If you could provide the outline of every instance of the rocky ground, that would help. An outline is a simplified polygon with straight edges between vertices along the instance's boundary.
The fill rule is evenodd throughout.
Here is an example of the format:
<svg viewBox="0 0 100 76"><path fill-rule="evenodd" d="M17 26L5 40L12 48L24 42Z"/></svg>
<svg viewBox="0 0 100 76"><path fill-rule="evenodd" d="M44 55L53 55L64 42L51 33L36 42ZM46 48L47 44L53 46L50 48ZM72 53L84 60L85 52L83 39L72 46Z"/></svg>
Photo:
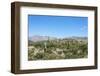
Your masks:
<svg viewBox="0 0 100 76"><path fill-rule="evenodd" d="M88 54L88 44L87 40L75 39L57 39L53 40L48 40L33 42L30 41L29 43L28 50L28 60L47 60L62 59L70 59L83 58L87 58Z"/></svg>

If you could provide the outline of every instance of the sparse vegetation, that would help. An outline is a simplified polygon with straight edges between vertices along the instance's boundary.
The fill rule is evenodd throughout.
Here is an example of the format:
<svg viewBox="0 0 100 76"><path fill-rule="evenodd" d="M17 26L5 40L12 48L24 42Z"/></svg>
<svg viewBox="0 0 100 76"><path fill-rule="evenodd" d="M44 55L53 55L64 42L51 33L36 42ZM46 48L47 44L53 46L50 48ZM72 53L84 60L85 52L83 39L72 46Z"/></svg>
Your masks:
<svg viewBox="0 0 100 76"><path fill-rule="evenodd" d="M88 44L87 40L72 39L57 39L51 40L47 39L49 40L39 41L35 42L29 41L28 50L28 60L47 60L62 59L70 59L83 58L87 58L88 54Z"/></svg>

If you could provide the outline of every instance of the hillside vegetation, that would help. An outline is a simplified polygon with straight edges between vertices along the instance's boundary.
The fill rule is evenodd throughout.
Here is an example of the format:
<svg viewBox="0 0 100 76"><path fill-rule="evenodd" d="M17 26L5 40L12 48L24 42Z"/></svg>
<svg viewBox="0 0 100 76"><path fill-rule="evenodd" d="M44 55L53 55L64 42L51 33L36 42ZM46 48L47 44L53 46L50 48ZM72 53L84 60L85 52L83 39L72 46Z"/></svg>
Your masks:
<svg viewBox="0 0 100 76"><path fill-rule="evenodd" d="M79 38L75 39L71 39L65 38L67 39L57 39L51 40L47 39L49 40L38 41L34 42L34 41L29 40L28 49L28 60L48 60L63 59L70 59L83 58L87 58L88 54L88 45L87 38L85 39L77 39Z"/></svg>

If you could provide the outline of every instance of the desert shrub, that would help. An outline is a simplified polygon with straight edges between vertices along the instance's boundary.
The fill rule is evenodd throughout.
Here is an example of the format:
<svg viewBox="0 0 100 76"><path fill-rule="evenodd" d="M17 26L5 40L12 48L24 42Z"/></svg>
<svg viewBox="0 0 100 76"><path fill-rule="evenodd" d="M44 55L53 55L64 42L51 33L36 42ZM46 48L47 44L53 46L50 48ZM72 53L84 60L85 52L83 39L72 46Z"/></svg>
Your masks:
<svg viewBox="0 0 100 76"><path fill-rule="evenodd" d="M88 55L88 45L86 41L81 41L81 42L74 40L68 40L64 39L60 40L56 41L58 40L49 41L51 40L44 41L34 42L32 43L31 41L31 47L33 45L35 49L39 49L37 51L39 52L34 55L34 49L30 50L28 50L28 59L31 60L37 60L41 59L46 60L61 59L69 59L82 58L86 58ZM61 50L62 50L62 51L64 55L64 56L65 57L61 56L61 52L59 52L58 53L57 48ZM46 42L47 44L45 49L44 43ZM44 50L44 52L40 52L43 51Z"/></svg>
<svg viewBox="0 0 100 76"><path fill-rule="evenodd" d="M33 60L34 58L34 50L28 50L28 60Z"/></svg>
<svg viewBox="0 0 100 76"><path fill-rule="evenodd" d="M43 53L38 53L33 57L36 59L43 59L44 55Z"/></svg>

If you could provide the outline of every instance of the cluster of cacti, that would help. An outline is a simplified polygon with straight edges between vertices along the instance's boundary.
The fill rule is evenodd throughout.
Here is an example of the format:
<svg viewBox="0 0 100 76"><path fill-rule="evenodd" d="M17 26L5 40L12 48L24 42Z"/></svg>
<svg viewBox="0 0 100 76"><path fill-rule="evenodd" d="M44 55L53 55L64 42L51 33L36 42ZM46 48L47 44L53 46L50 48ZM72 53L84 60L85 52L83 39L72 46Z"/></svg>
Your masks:
<svg viewBox="0 0 100 76"><path fill-rule="evenodd" d="M72 39L62 39L62 40L60 39L58 40L49 40L45 41L31 42L31 45L29 42L28 49L28 60L47 60L62 59L70 59L83 58L87 58L88 54L88 42L86 41L80 41Z"/></svg>

